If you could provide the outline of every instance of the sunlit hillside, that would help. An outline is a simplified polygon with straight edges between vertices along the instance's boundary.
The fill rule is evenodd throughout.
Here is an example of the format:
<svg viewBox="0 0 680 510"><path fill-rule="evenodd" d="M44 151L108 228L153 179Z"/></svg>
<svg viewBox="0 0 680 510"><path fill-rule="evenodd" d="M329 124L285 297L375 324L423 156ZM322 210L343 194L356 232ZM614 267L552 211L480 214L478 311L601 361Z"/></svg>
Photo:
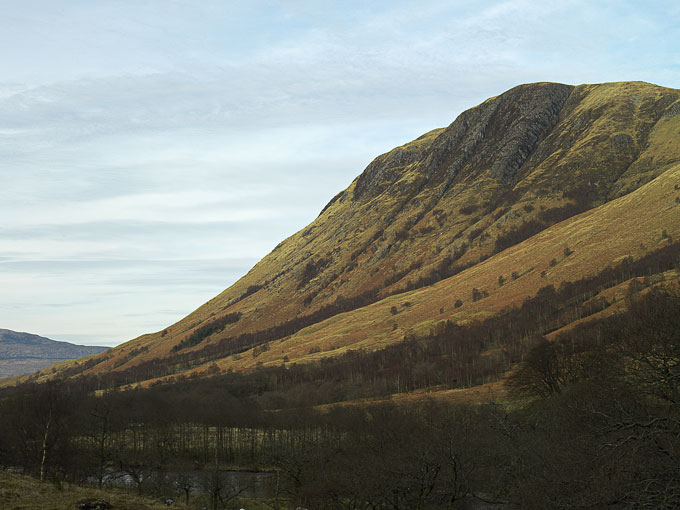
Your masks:
<svg viewBox="0 0 680 510"><path fill-rule="evenodd" d="M628 258L638 259L680 239L680 144L676 143L680 125L680 91L639 82L576 86L542 83L518 86L461 114L449 127L436 130L376 158L348 188L338 194L309 226L285 240L235 284L179 322L159 332L145 335L85 362L59 364L55 375L119 373L124 384L195 374L204 375L305 362L342 354L351 349L375 350L402 341L406 336L427 334L439 322L449 320L463 324L487 318L536 295L540 288L589 277ZM53 376L49 370L38 377Z"/></svg>

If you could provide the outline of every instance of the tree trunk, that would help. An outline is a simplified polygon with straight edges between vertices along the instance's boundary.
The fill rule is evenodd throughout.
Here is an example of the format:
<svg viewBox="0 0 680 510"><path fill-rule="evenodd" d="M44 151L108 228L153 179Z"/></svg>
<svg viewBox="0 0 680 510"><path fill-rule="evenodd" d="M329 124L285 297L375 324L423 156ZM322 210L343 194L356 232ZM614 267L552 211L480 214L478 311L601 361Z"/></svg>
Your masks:
<svg viewBox="0 0 680 510"><path fill-rule="evenodd" d="M51 423L52 415L50 411L48 418L45 428L45 432L43 441L42 446L42 452L40 470L40 480L42 483L45 479L46 469L45 470L48 446L48 436Z"/></svg>

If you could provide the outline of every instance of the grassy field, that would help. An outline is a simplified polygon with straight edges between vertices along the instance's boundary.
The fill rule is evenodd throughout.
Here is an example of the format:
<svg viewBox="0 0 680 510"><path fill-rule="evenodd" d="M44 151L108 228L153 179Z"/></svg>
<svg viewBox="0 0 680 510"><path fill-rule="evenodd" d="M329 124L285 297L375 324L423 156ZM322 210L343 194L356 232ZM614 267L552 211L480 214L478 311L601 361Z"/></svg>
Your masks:
<svg viewBox="0 0 680 510"><path fill-rule="evenodd" d="M185 506L183 498L177 497L172 505L168 507L160 498L141 497L121 489L111 488L101 490L64 483L42 483L32 477L15 474L0 470L0 510L75 510L88 507L79 506L79 504L106 502L111 506L100 506L101 509L109 508L113 510L158 510L171 508L188 509L198 509L208 506L207 495L191 495L189 506ZM248 510L262 510L269 507L254 501L241 500L226 508L244 508Z"/></svg>
<svg viewBox="0 0 680 510"><path fill-rule="evenodd" d="M71 510L79 508L75 505L83 502L101 500L108 502L112 508L119 510L157 510L169 508L163 502L133 495L121 490L107 490L103 491L68 484L42 483L31 477L0 471L0 508L7 510Z"/></svg>

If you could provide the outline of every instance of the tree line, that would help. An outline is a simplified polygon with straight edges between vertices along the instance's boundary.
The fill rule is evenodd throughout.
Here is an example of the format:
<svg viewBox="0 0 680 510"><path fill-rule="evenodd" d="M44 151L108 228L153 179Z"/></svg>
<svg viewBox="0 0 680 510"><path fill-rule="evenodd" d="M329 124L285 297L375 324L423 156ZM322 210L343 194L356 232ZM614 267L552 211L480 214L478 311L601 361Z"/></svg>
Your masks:
<svg viewBox="0 0 680 510"><path fill-rule="evenodd" d="M176 475L189 467L203 471L207 488L215 466L237 465L273 469L278 483L265 502L272 508L421 509L464 508L484 502L505 508L676 508L680 503L680 480L677 476L680 448L680 289L671 286L630 297L628 311L571 329L550 342L539 336L508 378L512 400L475 405L456 405L424 400L408 405L385 404L337 406L323 412L313 408L266 409L256 393L217 384L159 386L151 389L106 393L97 397L76 380L4 389L0 395L0 465L20 467L40 478L80 481L95 474L95 483L102 483L105 472L124 471L134 478L136 492L181 495L192 506L197 488L189 479L179 484ZM216 481L212 508L230 508L232 490Z"/></svg>
<svg viewBox="0 0 680 510"><path fill-rule="evenodd" d="M344 354L301 365L288 363L275 367L262 367L252 374L230 373L219 375L220 384L232 387L255 388L279 402L290 400L290 406L311 405L358 398L376 397L438 385L450 387L463 387L496 380L525 355L535 335L544 335L606 308L610 303L597 297L603 290L635 277L641 280L632 284L631 290L638 291L663 277L663 272L680 266L680 242L675 242L636 260L629 257L593 276L561 284L558 288L548 285L540 289L535 296L490 318L464 325L442 320L427 334L416 337L407 333L403 341L378 351L351 350ZM110 389L156 377L173 376L176 383L187 379L177 372L212 360L240 353L256 346L264 347L320 319L326 312L325 308L351 309L357 303L353 300L338 299L335 303L314 313L263 331L227 338L194 351L175 353L168 358L149 360L127 369L89 377L91 385L99 389ZM454 308L462 300L455 296ZM372 293L361 299L371 300ZM475 300L472 295L464 299Z"/></svg>

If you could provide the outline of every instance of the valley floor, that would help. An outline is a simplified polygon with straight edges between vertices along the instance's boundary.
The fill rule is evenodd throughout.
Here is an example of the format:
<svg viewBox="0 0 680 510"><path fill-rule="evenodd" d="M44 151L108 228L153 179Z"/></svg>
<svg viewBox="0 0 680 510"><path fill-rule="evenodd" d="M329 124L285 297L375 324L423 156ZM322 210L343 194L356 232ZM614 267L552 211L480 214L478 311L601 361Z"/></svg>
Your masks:
<svg viewBox="0 0 680 510"><path fill-rule="evenodd" d="M171 506L166 505L164 499L139 496L123 489L107 488L103 490L66 483L59 483L51 482L41 483L35 478L0 470L0 510L76 510L80 508L84 510L96 510L110 508L114 510L158 510L170 508L189 509L205 508L207 503L204 496L192 495L189 506L185 505L183 498L178 497L174 499ZM266 507L254 502L243 503L248 510L258 510Z"/></svg>
<svg viewBox="0 0 680 510"><path fill-rule="evenodd" d="M167 508L161 501L135 496L119 490L111 490L101 491L96 489L77 486L69 484L41 483L32 477L0 471L0 508L10 510L39 510L74 509L78 503L100 500L106 501L118 510L153 510Z"/></svg>

